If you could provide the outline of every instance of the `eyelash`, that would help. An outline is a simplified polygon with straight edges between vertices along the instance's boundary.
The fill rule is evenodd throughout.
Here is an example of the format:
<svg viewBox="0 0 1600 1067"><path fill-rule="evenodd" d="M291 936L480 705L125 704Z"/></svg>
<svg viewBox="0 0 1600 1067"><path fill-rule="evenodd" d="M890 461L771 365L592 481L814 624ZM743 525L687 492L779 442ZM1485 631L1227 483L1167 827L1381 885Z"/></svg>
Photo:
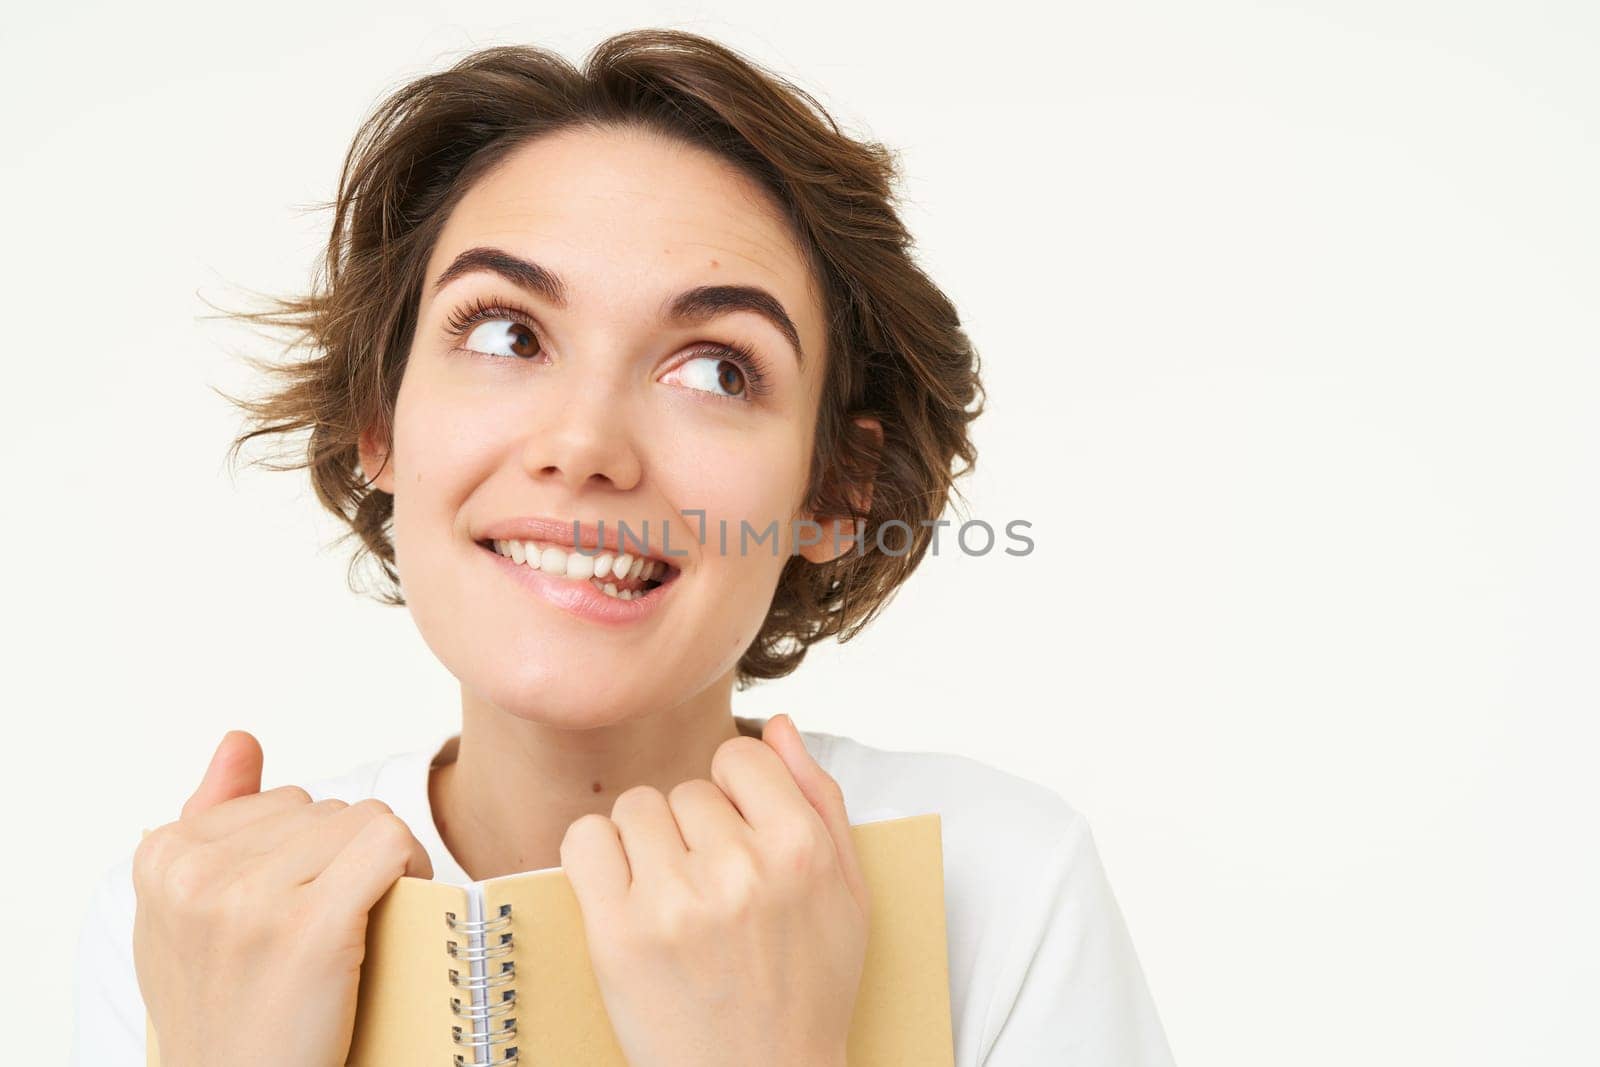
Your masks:
<svg viewBox="0 0 1600 1067"><path fill-rule="evenodd" d="M765 396L768 391L768 380L764 362L751 347L740 341L712 342L697 348L692 359L719 355L739 366L746 376L746 388L749 399L710 394L714 399L745 402ZM498 319L510 319L537 334L541 333L532 323L533 315L519 308L479 297L447 316L447 327L456 342L460 343L473 328L483 322ZM503 356L486 356L492 359L503 359Z"/></svg>

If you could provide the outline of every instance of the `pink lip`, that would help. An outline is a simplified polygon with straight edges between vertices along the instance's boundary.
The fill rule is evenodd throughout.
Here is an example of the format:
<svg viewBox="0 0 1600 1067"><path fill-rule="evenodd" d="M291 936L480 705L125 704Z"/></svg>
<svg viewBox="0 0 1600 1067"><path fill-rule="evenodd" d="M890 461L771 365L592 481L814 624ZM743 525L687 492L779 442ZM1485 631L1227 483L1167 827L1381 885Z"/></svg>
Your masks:
<svg viewBox="0 0 1600 1067"><path fill-rule="evenodd" d="M582 548L591 556L605 549L617 555L625 553L661 561L676 569L681 569L681 564L688 554L684 545L672 546L665 530L665 520L646 521L637 523L627 522L628 536L627 545L623 547L620 527L616 521L605 520L602 540L598 524L578 522L578 537L574 539L574 522L540 517L521 517L490 523L472 534L478 542L498 540L538 541L548 544Z"/></svg>
<svg viewBox="0 0 1600 1067"><path fill-rule="evenodd" d="M478 544L480 549L493 565L510 579L554 605L580 618L607 625L626 625L639 622L656 614L678 583L677 576L652 589L643 597L625 601L610 597L594 587L591 581L556 578L500 555L491 548ZM522 539L549 539L525 535Z"/></svg>

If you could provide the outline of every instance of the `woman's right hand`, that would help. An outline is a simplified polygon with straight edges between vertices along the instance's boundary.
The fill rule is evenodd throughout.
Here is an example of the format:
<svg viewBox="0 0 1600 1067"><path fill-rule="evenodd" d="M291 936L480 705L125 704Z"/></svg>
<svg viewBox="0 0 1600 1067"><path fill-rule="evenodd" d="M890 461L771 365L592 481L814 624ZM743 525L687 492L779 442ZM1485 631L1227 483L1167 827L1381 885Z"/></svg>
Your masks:
<svg viewBox="0 0 1600 1067"><path fill-rule="evenodd" d="M222 739L200 784L176 820L145 835L132 864L137 903L133 939L138 982L158 1038L162 1067L192 1067L226 1061L232 1067L290 1063L310 1067L343 1067L350 1046L369 910L403 874L429 879L433 872L426 852L402 820L378 799L313 801L298 785L260 791L262 751L255 737L243 731L231 731Z"/></svg>

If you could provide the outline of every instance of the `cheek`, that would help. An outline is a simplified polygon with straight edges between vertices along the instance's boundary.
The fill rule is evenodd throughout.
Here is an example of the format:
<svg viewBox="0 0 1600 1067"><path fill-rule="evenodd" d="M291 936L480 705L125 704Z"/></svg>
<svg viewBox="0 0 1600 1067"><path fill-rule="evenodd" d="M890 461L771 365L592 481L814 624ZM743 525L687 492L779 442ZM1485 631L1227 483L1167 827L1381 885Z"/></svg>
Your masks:
<svg viewBox="0 0 1600 1067"><path fill-rule="evenodd" d="M705 510L708 524L714 516L723 516L734 522L744 518L761 529L775 519L782 525L792 518L799 504L809 463L800 435L787 422L752 422L739 432L713 433L680 427L656 440L673 441L672 447L659 451L655 472L676 508Z"/></svg>
<svg viewBox="0 0 1600 1067"><path fill-rule="evenodd" d="M715 440L707 436L678 438L683 443L658 470L667 483L666 497L691 535L700 534L699 565L708 577L715 576L722 595L742 601L748 597L758 602L757 611L764 611L771 587L788 558L794 518L809 465L803 463L802 443L788 427L771 427L774 432L745 434L734 440ZM703 513L703 517L682 514L690 511Z"/></svg>
<svg viewBox="0 0 1600 1067"><path fill-rule="evenodd" d="M449 390L419 382L412 390L402 390L395 414L395 540L398 554L406 544L454 530L452 522L464 500L503 457L504 441L497 426L514 424L516 419L490 405L453 398Z"/></svg>

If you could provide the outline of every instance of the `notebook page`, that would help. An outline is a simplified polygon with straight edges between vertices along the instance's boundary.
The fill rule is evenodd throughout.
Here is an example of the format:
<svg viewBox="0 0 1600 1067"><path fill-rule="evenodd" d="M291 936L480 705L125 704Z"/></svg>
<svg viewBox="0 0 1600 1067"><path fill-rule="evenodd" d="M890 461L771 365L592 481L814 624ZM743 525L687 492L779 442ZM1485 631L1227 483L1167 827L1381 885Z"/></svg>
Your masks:
<svg viewBox="0 0 1600 1067"><path fill-rule="evenodd" d="M462 887L411 877L401 877L370 913L366 951L361 974L354 1036L347 1064L351 1067L392 1067L396 1064L451 1064L456 1053L462 1051L451 1041L452 1026L461 1025L470 1032L470 1024L458 1019L449 1007L452 996L470 1005L471 993L451 987L448 972L453 968L466 975L470 965L447 956L446 943L454 939L466 948L467 935L453 933L446 927L445 912L453 912L462 920L469 918L468 892Z"/></svg>

